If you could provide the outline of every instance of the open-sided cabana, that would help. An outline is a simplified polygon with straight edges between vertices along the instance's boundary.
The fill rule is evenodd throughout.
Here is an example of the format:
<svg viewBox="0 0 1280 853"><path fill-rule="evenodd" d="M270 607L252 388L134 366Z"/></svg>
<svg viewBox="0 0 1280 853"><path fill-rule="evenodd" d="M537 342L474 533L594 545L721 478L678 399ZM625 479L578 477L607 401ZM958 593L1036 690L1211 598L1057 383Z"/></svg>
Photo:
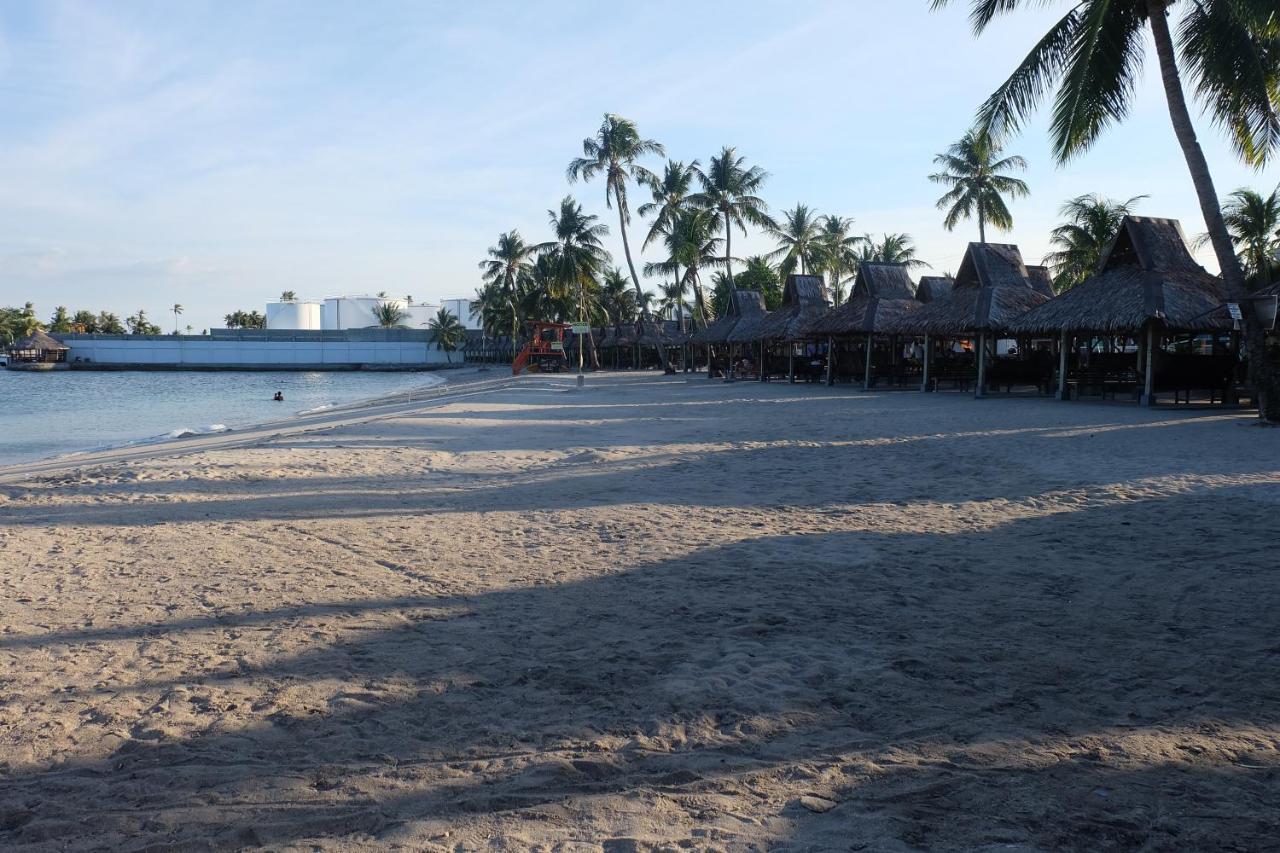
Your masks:
<svg viewBox="0 0 1280 853"><path fill-rule="evenodd" d="M707 352L708 378L714 378L717 368L728 372L732 364L733 347L728 337L740 321L763 316L766 312L763 295L759 291L735 288L732 292L724 314L704 328L693 333L690 337L690 344L706 346ZM717 357L717 347L721 353Z"/></svg>
<svg viewBox="0 0 1280 853"><path fill-rule="evenodd" d="M948 294L936 298L890 325L895 333L923 336L921 390L930 390L940 381L955 381L963 387L973 381L977 397L985 396L989 380L1011 384L1043 384L1053 367L1039 364L1027 351L992 364L994 341L1008 334L1013 321L1053 296L1047 269L1026 266L1017 245L970 243ZM973 342L973 352L948 352L937 345L948 342Z"/></svg>
<svg viewBox="0 0 1280 853"><path fill-rule="evenodd" d="M48 370L66 367L69 348L43 331L37 329L30 334L12 343L7 349L7 366L13 369Z"/></svg>
<svg viewBox="0 0 1280 853"><path fill-rule="evenodd" d="M795 344L807 339L806 328L830 309L830 301L823 278L815 275L789 274L784 285L782 305L776 310L763 315L742 319L728 335L730 343L754 344L759 358L759 379L765 381L774 374L783 372L782 362L771 364L776 346L782 344L786 346L785 373L792 382L795 377Z"/></svg>
<svg viewBox="0 0 1280 853"><path fill-rule="evenodd" d="M1239 357L1224 341L1233 326L1229 317L1218 308L1227 300L1224 282L1193 261L1178 220L1150 217L1126 216L1094 276L1018 318L1011 326L1016 333L1052 335L1059 339L1058 396L1068 400L1071 391L1105 394L1127 389L1140 392L1140 401L1154 405L1156 393L1172 391L1176 397L1196 391L1209 391L1212 399L1228 396ZM1196 337L1209 335L1208 353L1194 353ZM1180 337L1184 343L1181 352L1167 350L1164 343ZM1105 342L1104 352L1094 352L1094 341ZM1076 340L1089 344L1073 354Z"/></svg>
<svg viewBox="0 0 1280 853"><path fill-rule="evenodd" d="M841 305L813 321L806 330L809 337L827 340L826 380L829 385L838 377L862 376L864 389L872 388L877 378L886 377L893 381L905 381L911 367L897 347L897 336L889 331L904 318L922 307L906 266L901 264L861 262L849 298ZM885 346L876 347L876 338L886 339ZM861 343L861 354L850 345L855 342Z"/></svg>

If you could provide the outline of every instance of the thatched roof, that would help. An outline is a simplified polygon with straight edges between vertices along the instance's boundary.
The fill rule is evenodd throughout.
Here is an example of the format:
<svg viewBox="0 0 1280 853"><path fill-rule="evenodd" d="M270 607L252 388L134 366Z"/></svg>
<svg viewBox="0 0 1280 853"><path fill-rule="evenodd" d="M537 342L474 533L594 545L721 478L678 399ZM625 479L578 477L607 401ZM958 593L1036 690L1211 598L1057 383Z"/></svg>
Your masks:
<svg viewBox="0 0 1280 853"><path fill-rule="evenodd" d="M40 351L68 351L70 348L41 330L37 329L30 334L10 345L9 349L13 351L25 351L29 350Z"/></svg>
<svg viewBox="0 0 1280 853"><path fill-rule="evenodd" d="M1027 269L1030 282L1035 290L1048 298L1052 298L1056 295L1053 285L1052 275L1047 266L1028 266Z"/></svg>
<svg viewBox="0 0 1280 853"><path fill-rule="evenodd" d="M729 334L728 340L732 342L750 342L766 340L790 341L802 339L808 326L829 310L830 302L822 276L792 274L787 277L784 287L783 303L778 310L757 317L743 318Z"/></svg>
<svg viewBox="0 0 1280 853"><path fill-rule="evenodd" d="M914 297L914 289L906 265L864 262L860 266L850 297L845 303L812 321L806 330L806 335L812 337L839 336L882 332L921 307Z"/></svg>
<svg viewBox="0 0 1280 853"><path fill-rule="evenodd" d="M947 297L952 291L954 280L949 276L922 276L917 285L915 297L920 303L928 303Z"/></svg>
<svg viewBox="0 0 1280 853"><path fill-rule="evenodd" d="M1014 320L1051 297L1044 291L1044 282L1039 273L1029 270L1016 246L1008 244L988 244L970 243L953 284L951 294L924 305L920 310L912 312L891 326L890 331L918 334L961 335L984 331L1005 331Z"/></svg>
<svg viewBox="0 0 1280 853"><path fill-rule="evenodd" d="M1214 310L1228 299L1224 283L1195 262L1188 249L1178 220L1147 217L1127 216L1105 254L1097 274L1032 311L1012 325L1018 333L1043 333L1067 331L1098 332L1139 332L1149 320L1161 322L1166 328L1192 331L1230 328L1231 322L1222 312Z"/></svg>
<svg viewBox="0 0 1280 853"><path fill-rule="evenodd" d="M741 318L763 316L766 312L763 295L759 291L742 289L735 289L727 307L725 315L712 322L705 328L694 333L690 338L690 342L705 344L724 343Z"/></svg>

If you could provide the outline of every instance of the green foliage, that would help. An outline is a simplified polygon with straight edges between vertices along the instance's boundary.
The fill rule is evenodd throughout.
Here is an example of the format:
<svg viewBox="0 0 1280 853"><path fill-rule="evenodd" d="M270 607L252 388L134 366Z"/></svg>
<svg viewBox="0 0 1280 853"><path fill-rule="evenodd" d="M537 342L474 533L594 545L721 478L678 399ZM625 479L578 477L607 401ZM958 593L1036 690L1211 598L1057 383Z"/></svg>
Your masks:
<svg viewBox="0 0 1280 853"><path fill-rule="evenodd" d="M1056 250L1046 255L1044 262L1052 269L1054 287L1057 292L1062 292L1082 282L1096 271L1108 246L1118 232L1124 216L1128 215L1145 196L1138 196L1119 202L1104 197L1099 194L1085 194L1069 200L1061 206L1060 213L1067 220L1051 232L1050 239Z"/></svg>
<svg viewBox="0 0 1280 853"><path fill-rule="evenodd" d="M147 317L144 309L139 309L137 313L127 318L125 322L128 328L128 334L133 335L160 335L162 332L159 326L151 322Z"/></svg>
<svg viewBox="0 0 1280 853"><path fill-rule="evenodd" d="M0 343L7 344L23 338L37 330L43 328L36 316L33 302L27 302L23 308L0 308Z"/></svg>
<svg viewBox="0 0 1280 853"><path fill-rule="evenodd" d="M509 335L513 341L519 338L519 329L529 318L520 311L520 289L530 274L533 258L537 255L538 247L526 243L516 229L499 235L497 245L488 248L488 257L479 263L485 287L478 293L479 311L478 316L487 334L495 336Z"/></svg>
<svg viewBox="0 0 1280 853"><path fill-rule="evenodd" d="M73 316L71 322L75 331L85 333L96 333L100 331L99 324L99 316L88 310L79 310Z"/></svg>
<svg viewBox="0 0 1280 853"><path fill-rule="evenodd" d="M818 258L814 268L821 269L827 280L831 290L834 305L839 306L845 299L845 289L855 276L860 257L860 250L866 238L851 234L854 219L831 215L822 218L822 227L818 239Z"/></svg>
<svg viewBox="0 0 1280 853"><path fill-rule="evenodd" d="M389 329L399 327L403 328L403 321L409 316L396 302L385 301L379 303L372 313L380 328Z"/></svg>
<svg viewBox="0 0 1280 853"><path fill-rule="evenodd" d="M930 267L930 265L916 257L916 248L910 235L905 233L884 234L878 242L871 234L865 235L860 253L860 260L869 262L902 264L910 268Z"/></svg>
<svg viewBox="0 0 1280 853"><path fill-rule="evenodd" d="M112 312L104 311L99 313L96 323L97 327L96 331L101 334L111 334L120 335L126 333L126 328L116 314Z"/></svg>
<svg viewBox="0 0 1280 853"><path fill-rule="evenodd" d="M935 157L935 163L943 167L943 171L929 176L930 180L950 188L937 202L937 208L947 211L944 224L948 231L953 230L960 219L978 218L980 242L986 243L986 223L990 223L1000 230L1009 231L1013 226L1013 219L1004 197L1015 198L1027 196L1029 191L1024 181L1004 173L1008 171L1025 171L1027 162L1019 156L1001 157L1003 147L987 130L977 129L969 131L945 152Z"/></svg>
<svg viewBox="0 0 1280 853"><path fill-rule="evenodd" d="M282 292L280 297L280 301L285 302L290 302L296 300L296 295L294 291L290 290L287 290Z"/></svg>
<svg viewBox="0 0 1280 853"><path fill-rule="evenodd" d="M784 277L794 272L798 266L802 274L808 273L810 268L820 264L821 254L821 217L809 206L798 203L793 209L784 211L781 222L764 228L765 232L777 241L778 247L767 256L771 259L780 259L779 272Z"/></svg>
<svg viewBox="0 0 1280 853"><path fill-rule="evenodd" d="M777 227L767 213L768 205L757 195L768 178L768 173L756 165L747 168L744 157L738 155L736 149L727 146L710 159L705 170L696 165L691 166L700 184L700 191L689 198L694 205L717 212L725 243L724 272L732 281L731 256L732 229L736 226L745 236L747 223L763 228Z"/></svg>
<svg viewBox="0 0 1280 853"><path fill-rule="evenodd" d="M1245 274L1251 278L1255 286L1267 286L1275 279L1277 268L1277 257L1280 253L1280 186L1267 196L1248 188L1238 189L1229 195L1223 206L1224 220Z"/></svg>
<svg viewBox="0 0 1280 853"><path fill-rule="evenodd" d="M782 285L782 278L778 270L774 268L766 257L757 255L748 257L745 262L745 269L734 280L735 288L758 291L763 295L766 308L774 311L781 305L783 292Z"/></svg>
<svg viewBox="0 0 1280 853"><path fill-rule="evenodd" d="M465 342L466 336L465 329L456 316L447 309L441 308L429 322L428 327L431 339L441 349L445 351L447 360L451 361L450 353L456 350Z"/></svg>
<svg viewBox="0 0 1280 853"><path fill-rule="evenodd" d="M238 310L224 316L224 320L228 329L262 329L266 327L266 321L265 316L255 310L248 312Z"/></svg>
<svg viewBox="0 0 1280 853"><path fill-rule="evenodd" d="M51 318L47 328L49 332L60 333L69 333L73 331L73 325L71 316L65 306L57 306Z"/></svg>

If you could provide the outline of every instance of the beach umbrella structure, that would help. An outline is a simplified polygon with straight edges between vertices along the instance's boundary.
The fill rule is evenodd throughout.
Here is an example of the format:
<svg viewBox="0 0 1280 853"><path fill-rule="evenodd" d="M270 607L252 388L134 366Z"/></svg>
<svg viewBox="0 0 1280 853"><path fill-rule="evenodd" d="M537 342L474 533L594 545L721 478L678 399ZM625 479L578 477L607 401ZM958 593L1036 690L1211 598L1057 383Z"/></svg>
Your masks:
<svg viewBox="0 0 1280 853"><path fill-rule="evenodd" d="M1051 279L1047 268L1026 265L1017 246L1012 244L970 243L948 293L938 296L890 325L891 332L924 337L921 390L929 390L941 380L953 379L964 387L971 380L975 382L975 397L985 397L988 378L989 350L1000 336L1008 334L1013 321L1053 297ZM934 370L935 344L950 341L959 345L976 339L974 364L968 364L968 358L946 358ZM930 282L930 296L945 289L940 285ZM1007 365L1003 374L1007 379L1015 366Z"/></svg>
<svg viewBox="0 0 1280 853"><path fill-rule="evenodd" d="M759 358L759 379L766 382L772 374L768 361L773 347L784 343L787 348L787 374L790 381L795 379L795 343L806 340L807 327L830 310L831 301L823 278L817 275L789 274L784 284L782 304L775 311L742 319L728 334L729 342L754 345Z"/></svg>
<svg viewBox="0 0 1280 853"><path fill-rule="evenodd" d="M7 366L11 369L48 370L66 367L68 347L42 330L38 329L7 346Z"/></svg>
<svg viewBox="0 0 1280 853"><path fill-rule="evenodd" d="M873 385L873 356L876 336L889 336L887 366L892 370L897 361L896 335L890 331L905 317L922 308L922 304L917 298L918 288L911 280L907 265L864 261L860 263L849 298L841 305L811 322L806 330L809 337L827 340L826 380L828 385L834 384L840 354L839 345L861 339L863 343L862 373L864 390Z"/></svg>
<svg viewBox="0 0 1280 853"><path fill-rule="evenodd" d="M690 343L694 345L704 345L707 349L708 379L713 378L715 372L713 368L713 354L716 347L722 347L726 354L726 367L732 364L733 351L728 337L739 322L764 315L766 311L763 295L759 291L744 289L734 289L731 293L724 314L690 336Z"/></svg>
<svg viewBox="0 0 1280 853"><path fill-rule="evenodd" d="M1014 320L1009 327L1019 334L1053 335L1059 337L1058 397L1069 400L1069 385L1074 378L1077 390L1096 390L1105 395L1107 389L1141 385L1140 401L1151 406L1158 390L1190 391L1195 390L1227 391L1237 357L1218 346L1219 335L1232 329L1232 319L1223 307L1228 295L1223 281L1196 263L1189 251L1180 223L1173 219L1126 215L1093 276ZM1190 352L1163 353L1164 342L1179 334L1187 341L1184 350L1192 350L1195 336L1209 334L1213 352L1207 357ZM1067 358L1075 341L1093 342L1103 338L1112 350L1120 340L1119 352L1092 355L1092 345L1072 366Z"/></svg>

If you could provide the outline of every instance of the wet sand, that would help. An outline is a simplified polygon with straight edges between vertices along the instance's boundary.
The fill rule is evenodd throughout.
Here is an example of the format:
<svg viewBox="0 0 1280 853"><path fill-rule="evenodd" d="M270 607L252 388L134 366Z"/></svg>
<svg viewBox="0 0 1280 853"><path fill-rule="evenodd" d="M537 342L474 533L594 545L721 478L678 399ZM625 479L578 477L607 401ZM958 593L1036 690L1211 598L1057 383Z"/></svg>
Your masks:
<svg viewBox="0 0 1280 853"><path fill-rule="evenodd" d="M312 416L301 423L0 473L0 845L7 849L546 850L1260 850L1280 838L1280 431L1257 429L1246 414L898 393L620 374L591 377L580 392L568 376L507 381L492 380L418 401Z"/></svg>

